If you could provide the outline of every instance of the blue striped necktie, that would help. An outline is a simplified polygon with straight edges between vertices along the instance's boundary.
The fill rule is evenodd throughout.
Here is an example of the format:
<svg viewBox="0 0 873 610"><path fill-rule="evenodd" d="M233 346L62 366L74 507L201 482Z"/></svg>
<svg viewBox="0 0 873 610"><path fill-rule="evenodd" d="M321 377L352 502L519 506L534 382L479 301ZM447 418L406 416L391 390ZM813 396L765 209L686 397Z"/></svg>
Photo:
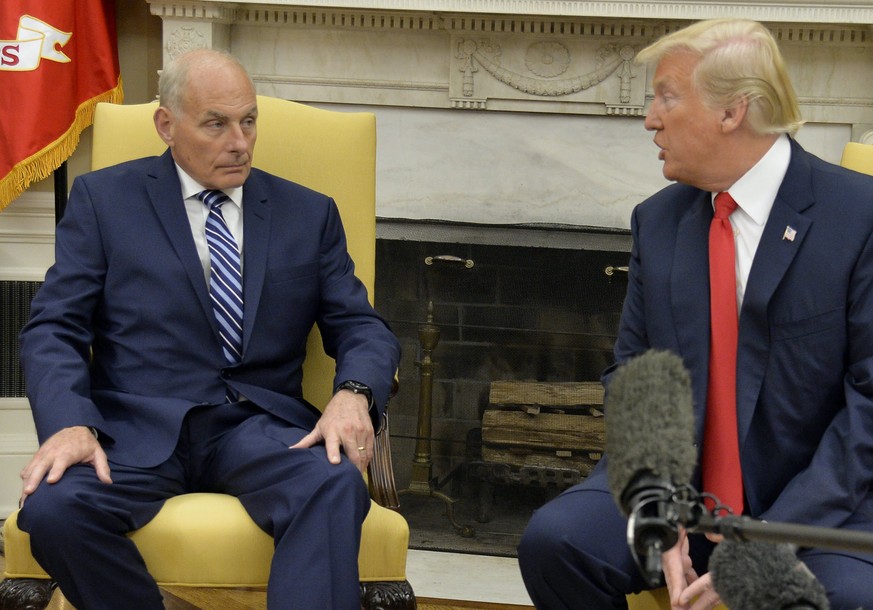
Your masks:
<svg viewBox="0 0 873 610"><path fill-rule="evenodd" d="M235 239L229 229L221 211L221 206L231 199L220 190L204 190L196 195L209 209L205 232L211 258L210 291L214 311L218 324L224 355L229 365L237 364L241 361L242 347L243 299L240 251ZM238 395L229 387L226 395L229 402L235 401Z"/></svg>

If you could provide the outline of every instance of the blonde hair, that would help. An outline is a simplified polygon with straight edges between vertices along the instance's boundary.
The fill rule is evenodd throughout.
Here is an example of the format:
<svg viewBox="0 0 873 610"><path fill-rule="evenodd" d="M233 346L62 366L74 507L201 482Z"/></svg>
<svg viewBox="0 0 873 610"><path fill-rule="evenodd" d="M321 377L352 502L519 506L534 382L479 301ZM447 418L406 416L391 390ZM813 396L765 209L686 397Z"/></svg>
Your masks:
<svg viewBox="0 0 873 610"><path fill-rule="evenodd" d="M752 129L758 134L786 133L794 135L803 123L796 95L788 75L784 60L773 36L762 24L751 20L716 19L699 22L661 38L638 53L637 62L652 65L673 52L690 52L701 58L693 73L693 83L706 103L715 108L727 108L744 99L748 102L748 121Z"/></svg>

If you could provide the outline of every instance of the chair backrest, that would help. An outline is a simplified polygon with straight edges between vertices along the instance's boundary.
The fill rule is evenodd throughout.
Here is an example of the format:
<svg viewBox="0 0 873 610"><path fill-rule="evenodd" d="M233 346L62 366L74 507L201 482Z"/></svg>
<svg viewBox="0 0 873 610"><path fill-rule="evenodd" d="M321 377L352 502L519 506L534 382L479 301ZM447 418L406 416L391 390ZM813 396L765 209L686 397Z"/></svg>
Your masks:
<svg viewBox="0 0 873 610"><path fill-rule="evenodd" d="M873 145L859 143L857 142L848 142L844 148L840 164L841 166L863 173L873 175Z"/></svg>
<svg viewBox="0 0 873 610"><path fill-rule="evenodd" d="M325 110L266 96L258 96L258 134L253 163L256 167L327 194L335 199L347 232L348 248L356 266L356 274L367 287L372 302L375 277L375 174L376 140L375 117L372 113L350 113ZM156 132L153 121L157 102L135 105L97 104L94 118L91 169L97 169L140 157L162 154L167 148ZM315 327L309 338L304 373L304 393L309 401L321 409L331 397L335 363L324 353L318 331Z"/></svg>

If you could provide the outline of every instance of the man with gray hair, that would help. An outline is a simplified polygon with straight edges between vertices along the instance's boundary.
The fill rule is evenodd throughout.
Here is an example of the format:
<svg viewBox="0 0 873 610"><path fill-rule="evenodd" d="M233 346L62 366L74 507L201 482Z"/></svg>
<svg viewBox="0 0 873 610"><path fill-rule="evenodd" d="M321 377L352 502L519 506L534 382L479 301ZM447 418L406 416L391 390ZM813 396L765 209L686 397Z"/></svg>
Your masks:
<svg viewBox="0 0 873 610"><path fill-rule="evenodd" d="M327 196L252 167L258 115L256 90L242 65L228 54L204 48L170 61L162 74L154 128L168 147L164 155L126 162L76 179L65 215L57 227L56 259L32 305L32 317L21 333L21 358L41 446L21 475L24 483L19 526L30 534L32 553L78 610L163 609L160 591L127 533L149 523L168 497L191 492L219 492L237 496L254 521L275 540L267 597L268 608L359 610L358 556L362 525L371 503L362 473L373 455L374 428L380 425L399 358L399 342L368 302L366 287L355 277L336 203ZM333 397L319 410L304 399L301 379L307 336L317 323L326 353L336 359Z"/></svg>
<svg viewBox="0 0 873 610"><path fill-rule="evenodd" d="M712 20L695 24L664 37L639 53L639 61L655 66L652 101L644 124L654 135L665 177L675 182L636 207L631 220L633 238L628 288L615 349L615 364L603 374L607 386L617 366L653 348L679 355L691 376L699 466L692 485L715 495L736 513L767 520L873 533L873 178L829 164L807 152L792 138L802 123L797 101L775 39L763 25L749 20ZM605 456L591 476L535 512L519 547L519 562L528 589L538 609L626 608L625 595L648 588L625 541L626 519L621 515L607 483ZM715 541L682 532L678 544L663 554L663 569L673 608L704 610L718 605L719 596L705 570ZM873 555L803 548L798 555L824 585L833 609L856 609L873 601Z"/></svg>

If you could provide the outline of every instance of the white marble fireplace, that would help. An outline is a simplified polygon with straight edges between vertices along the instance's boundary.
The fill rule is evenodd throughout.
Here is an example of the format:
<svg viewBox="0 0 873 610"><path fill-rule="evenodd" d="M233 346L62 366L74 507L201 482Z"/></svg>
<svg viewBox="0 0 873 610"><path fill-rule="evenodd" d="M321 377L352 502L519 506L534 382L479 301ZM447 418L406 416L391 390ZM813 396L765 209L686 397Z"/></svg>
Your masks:
<svg viewBox="0 0 873 610"><path fill-rule="evenodd" d="M382 234L391 232L393 218L503 224L549 224L627 228L632 206L664 184L651 136L642 128L650 75L633 61L636 52L655 38L692 20L722 16L755 18L768 24L782 44L807 122L799 141L819 155L836 162L846 140L873 140L873 4L857 1L709 2L538 0L352 0L266 1L148 0L152 13L162 17L165 60L189 47L208 46L230 49L251 70L260 93L322 105L337 105L376 112L379 138L377 209Z"/></svg>

